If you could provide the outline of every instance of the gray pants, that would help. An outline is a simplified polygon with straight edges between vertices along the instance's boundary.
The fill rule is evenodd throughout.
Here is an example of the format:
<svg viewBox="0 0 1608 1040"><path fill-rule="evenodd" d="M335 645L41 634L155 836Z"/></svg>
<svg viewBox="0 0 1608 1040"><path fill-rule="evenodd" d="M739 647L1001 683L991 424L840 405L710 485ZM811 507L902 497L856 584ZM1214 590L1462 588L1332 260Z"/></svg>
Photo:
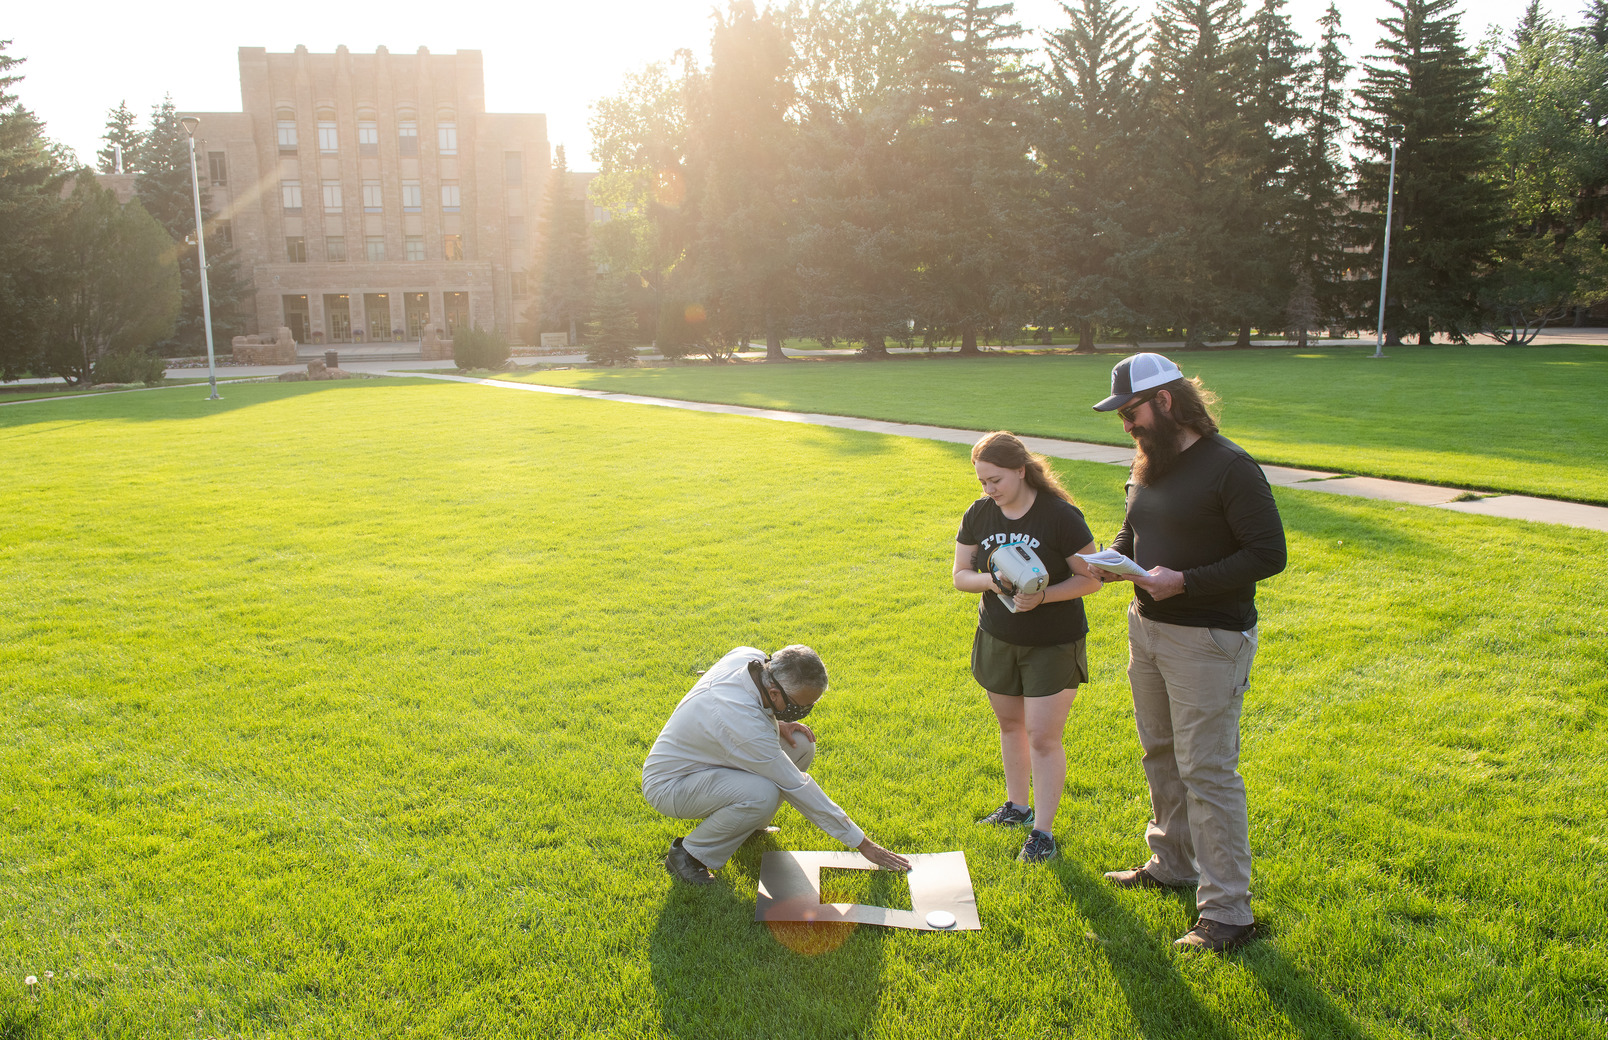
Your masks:
<svg viewBox="0 0 1608 1040"><path fill-rule="evenodd" d="M1144 869L1163 883L1184 885L1198 882L1197 905L1201 917L1232 925L1252 923L1249 888L1251 867L1245 785L1237 770L1240 746L1239 718L1257 645L1256 630L1241 632L1165 624L1141 618L1135 604L1129 610L1130 661L1128 670L1153 813L1146 835L1152 854Z"/></svg>
<svg viewBox="0 0 1608 1040"><path fill-rule="evenodd" d="M710 869L719 869L754 831L769 824L785 795L771 780L746 771L722 767L713 767L663 783L644 778L644 797L655 810L669 817L702 820L683 840L684 849ZM814 757L815 744L800 734L795 734L795 747L782 740L782 748L801 770L806 772Z"/></svg>

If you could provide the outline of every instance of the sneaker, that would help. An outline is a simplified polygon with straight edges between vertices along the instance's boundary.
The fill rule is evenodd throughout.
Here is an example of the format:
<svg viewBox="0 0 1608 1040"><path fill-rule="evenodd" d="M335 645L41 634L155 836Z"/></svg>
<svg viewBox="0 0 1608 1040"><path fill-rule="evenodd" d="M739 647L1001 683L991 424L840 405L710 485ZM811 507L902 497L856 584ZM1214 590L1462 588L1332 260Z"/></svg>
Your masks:
<svg viewBox="0 0 1608 1040"><path fill-rule="evenodd" d="M1256 935L1255 922L1243 925L1231 925L1200 917L1192 929L1181 938L1175 941L1174 945L1183 949L1197 949L1221 953L1230 951L1252 941Z"/></svg>
<svg viewBox="0 0 1608 1040"><path fill-rule="evenodd" d="M1031 807L1016 806L1008 800L1004 804L976 822L1002 826L1016 826L1031 825L1035 820L1034 811Z"/></svg>
<svg viewBox="0 0 1608 1040"><path fill-rule="evenodd" d="M1118 888L1136 888L1181 889L1194 886L1186 884L1170 884L1162 881L1147 871L1145 865L1131 869L1105 872L1104 877Z"/></svg>
<svg viewBox="0 0 1608 1040"><path fill-rule="evenodd" d="M1052 835L1044 831L1033 829L1016 859L1021 863L1042 863L1054 858L1058 855L1057 845Z"/></svg>
<svg viewBox="0 0 1608 1040"><path fill-rule="evenodd" d="M709 869L683 848L683 839L676 838L663 861L669 873L678 880L695 885L703 885L712 884L715 880Z"/></svg>
<svg viewBox="0 0 1608 1040"><path fill-rule="evenodd" d="M768 825L754 830L744 842L746 844L757 840L761 840L770 835L779 834L780 827Z"/></svg>

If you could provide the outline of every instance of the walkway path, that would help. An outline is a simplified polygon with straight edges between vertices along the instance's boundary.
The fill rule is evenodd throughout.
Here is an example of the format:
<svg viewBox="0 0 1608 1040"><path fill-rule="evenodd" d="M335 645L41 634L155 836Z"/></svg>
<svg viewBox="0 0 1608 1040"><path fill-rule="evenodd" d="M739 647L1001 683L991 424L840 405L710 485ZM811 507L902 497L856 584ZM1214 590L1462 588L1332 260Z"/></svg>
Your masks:
<svg viewBox="0 0 1608 1040"><path fill-rule="evenodd" d="M1487 495L1462 489L1269 465L1262 467L1271 485L1442 508L1459 512L1567 525L1608 532L1608 508L1519 495ZM523 391L734 415L971 445L980 435L975 431L816 413L795 412L635 395L433 373L395 372L390 374L474 384ZM1112 464L1128 468L1132 463L1133 449L1074 441L1035 437L1021 438L1030 450L1050 457Z"/></svg>

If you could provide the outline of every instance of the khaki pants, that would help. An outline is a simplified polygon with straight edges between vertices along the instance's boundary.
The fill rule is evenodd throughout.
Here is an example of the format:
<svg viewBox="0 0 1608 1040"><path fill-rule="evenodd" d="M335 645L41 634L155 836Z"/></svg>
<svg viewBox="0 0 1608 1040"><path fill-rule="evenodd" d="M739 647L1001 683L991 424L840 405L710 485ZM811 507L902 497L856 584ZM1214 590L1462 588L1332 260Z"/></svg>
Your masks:
<svg viewBox="0 0 1608 1040"><path fill-rule="evenodd" d="M1162 882L1183 885L1198 882L1197 905L1201 917L1232 925L1252 923L1249 886L1251 865L1245 786L1237 769L1240 746L1239 719L1257 644L1256 631L1242 632L1173 625L1143 619L1134 604L1129 610L1130 661L1128 670L1153 813L1146 836L1152 855L1144 869Z"/></svg>
<svg viewBox="0 0 1608 1040"><path fill-rule="evenodd" d="M673 818L703 820L683 839L683 848L710 869L719 869L754 831L770 824L784 795L774 782L755 774L733 768L713 767L662 784L644 783L644 797L656 811ZM781 747L801 770L806 772L815 755L815 743L796 733L794 747L782 739Z"/></svg>

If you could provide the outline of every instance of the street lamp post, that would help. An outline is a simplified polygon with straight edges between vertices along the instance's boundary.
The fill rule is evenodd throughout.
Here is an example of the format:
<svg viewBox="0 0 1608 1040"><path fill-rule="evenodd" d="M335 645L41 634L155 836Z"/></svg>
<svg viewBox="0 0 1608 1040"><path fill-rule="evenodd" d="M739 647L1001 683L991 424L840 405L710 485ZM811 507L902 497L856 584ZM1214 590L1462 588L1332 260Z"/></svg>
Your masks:
<svg viewBox="0 0 1608 1040"><path fill-rule="evenodd" d="M194 136L200 120L192 115L181 119L188 141L195 219L195 232L198 250L198 259L205 337L211 393L209 400L220 400L217 388L206 257L204 241L203 218L200 198Z"/></svg>
<svg viewBox="0 0 1608 1040"><path fill-rule="evenodd" d="M1382 261L1380 294L1378 309L1378 324L1376 336L1376 351L1372 358L1377 359L1386 358L1382 352L1384 333L1385 312L1393 210L1394 184L1397 150L1404 136L1405 126L1398 124L1393 124L1386 127L1386 134L1391 150L1389 184L1387 190L1387 209Z"/></svg>

